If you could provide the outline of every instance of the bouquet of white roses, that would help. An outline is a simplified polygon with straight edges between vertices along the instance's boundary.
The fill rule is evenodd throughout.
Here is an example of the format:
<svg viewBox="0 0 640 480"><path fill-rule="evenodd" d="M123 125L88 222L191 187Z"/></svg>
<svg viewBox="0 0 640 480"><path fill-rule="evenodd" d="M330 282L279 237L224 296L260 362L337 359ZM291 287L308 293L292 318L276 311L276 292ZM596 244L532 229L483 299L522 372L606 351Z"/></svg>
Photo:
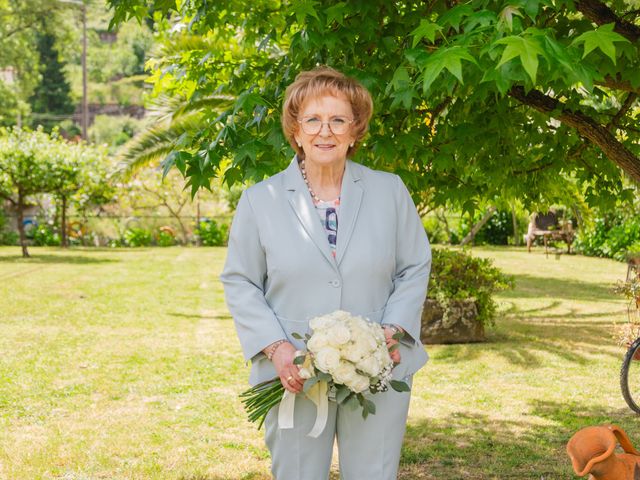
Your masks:
<svg viewBox="0 0 640 480"><path fill-rule="evenodd" d="M309 396L313 389L317 397L319 389L322 393L321 401L325 401L327 397L337 403L349 405L355 408L360 405L364 419L370 414L375 414L375 404L364 396L365 392L375 393L388 390L389 385L396 391L409 391L407 383L390 379L394 364L389 355L397 345L388 348L382 326L344 311L338 311L314 318L309 323L313 333L304 337L294 333L293 337L305 340L307 352L301 352L294 361L300 368L300 377L305 378L304 391ZM277 378L255 386L241 394L251 422L259 421L260 429L269 410L280 403L285 395L285 389ZM402 334L397 334L393 337L398 340ZM317 410L321 410L320 403Z"/></svg>

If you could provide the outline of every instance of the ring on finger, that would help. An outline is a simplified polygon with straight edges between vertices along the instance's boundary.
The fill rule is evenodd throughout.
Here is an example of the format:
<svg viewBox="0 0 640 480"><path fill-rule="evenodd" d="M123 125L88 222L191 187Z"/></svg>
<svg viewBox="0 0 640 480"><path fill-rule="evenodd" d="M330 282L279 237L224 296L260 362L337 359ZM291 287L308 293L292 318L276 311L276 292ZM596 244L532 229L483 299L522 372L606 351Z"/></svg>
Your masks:
<svg viewBox="0 0 640 480"><path fill-rule="evenodd" d="M293 380L293 376L289 375L291 376L288 376L286 380L287 380L290 384L291 380Z"/></svg>

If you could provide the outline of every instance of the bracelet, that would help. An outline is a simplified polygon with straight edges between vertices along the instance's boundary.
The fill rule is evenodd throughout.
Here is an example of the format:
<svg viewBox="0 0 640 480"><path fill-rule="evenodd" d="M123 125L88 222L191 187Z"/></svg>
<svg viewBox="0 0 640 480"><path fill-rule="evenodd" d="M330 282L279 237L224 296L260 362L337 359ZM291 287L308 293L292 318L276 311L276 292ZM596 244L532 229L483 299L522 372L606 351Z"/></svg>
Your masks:
<svg viewBox="0 0 640 480"><path fill-rule="evenodd" d="M382 324L383 327L391 329L394 333L394 335L398 333L402 333L402 331L400 328L393 324Z"/></svg>
<svg viewBox="0 0 640 480"><path fill-rule="evenodd" d="M278 347L282 344L287 342L287 340L286 339L282 339L275 342L268 346L265 352L264 352L268 360L271 361L274 354Z"/></svg>

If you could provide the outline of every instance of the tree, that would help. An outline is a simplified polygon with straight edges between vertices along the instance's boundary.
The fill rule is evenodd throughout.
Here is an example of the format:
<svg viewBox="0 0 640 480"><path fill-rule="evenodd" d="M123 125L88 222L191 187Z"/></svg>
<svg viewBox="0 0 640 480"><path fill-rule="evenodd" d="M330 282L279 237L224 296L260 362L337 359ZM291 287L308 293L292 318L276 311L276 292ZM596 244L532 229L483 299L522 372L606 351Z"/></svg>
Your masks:
<svg viewBox="0 0 640 480"><path fill-rule="evenodd" d="M51 140L49 136L41 131L30 132L16 128L14 129L0 131L0 198L4 198L11 204L17 215L18 227L23 257L29 257L24 226L24 214L29 196L48 191L50 179L49 175L51 170L48 156L44 154L51 146Z"/></svg>
<svg viewBox="0 0 640 480"><path fill-rule="evenodd" d="M35 114L66 115L73 113L75 108L70 96L71 88L64 71L65 64L59 58L58 50L54 46L55 39L52 34L45 32L39 34L37 43L40 61L41 80L30 99L32 110ZM56 122L52 122L45 119L41 123L51 129Z"/></svg>
<svg viewBox="0 0 640 480"><path fill-rule="evenodd" d="M55 134L51 136L40 130L31 131L16 128L7 130L0 130L0 198L6 199L16 211L23 256L29 257L24 229L24 211L28 205L29 197L40 194L49 194L55 198L63 248L68 246L67 233L67 210L72 206L81 211L110 202L115 194L113 186L107 181L108 171L104 149L85 144L72 144Z"/></svg>
<svg viewBox="0 0 640 480"><path fill-rule="evenodd" d="M39 33L42 33L42 24L46 20L58 36L64 36L68 30L67 22L63 13L67 8L63 2L45 0L0 1L0 121L3 125L16 124L29 113L27 103L35 88L40 83L39 58L37 43ZM9 71L8 79L4 74Z"/></svg>
<svg viewBox="0 0 640 480"><path fill-rule="evenodd" d="M259 179L283 167L292 154L279 129L279 111L284 90L298 72L318 64L330 64L362 81L373 93L376 112L366 144L359 152L359 160L375 167L398 172L422 204L460 206L466 211L499 197L520 199L526 205L551 202L573 190L593 204L609 204L632 195L622 182L624 174L640 182L640 131L637 127L640 76L638 11L629 0L617 0L611 7L597 0L513 0L507 4L490 0L409 2L368 1L342 2L277 2L269 0L223 2L152 0L108 0L114 11L113 25L132 17L144 18L149 7L173 18L171 22L155 13L166 44L183 45L185 55L165 55L151 60L156 91L195 102L215 93L234 96L234 104L223 112L206 111L198 128L176 139L164 165L175 165L188 178L194 192L221 173L229 184L248 178Z"/></svg>
<svg viewBox="0 0 640 480"><path fill-rule="evenodd" d="M108 181L108 171L105 167L105 149L83 143L71 144L58 137L54 137L47 153L50 167L47 184L47 190L56 200L57 217L59 222L62 247L68 247L67 230L68 232L67 217L68 210L72 205L79 211L106 204L111 201L114 195L113 188Z"/></svg>

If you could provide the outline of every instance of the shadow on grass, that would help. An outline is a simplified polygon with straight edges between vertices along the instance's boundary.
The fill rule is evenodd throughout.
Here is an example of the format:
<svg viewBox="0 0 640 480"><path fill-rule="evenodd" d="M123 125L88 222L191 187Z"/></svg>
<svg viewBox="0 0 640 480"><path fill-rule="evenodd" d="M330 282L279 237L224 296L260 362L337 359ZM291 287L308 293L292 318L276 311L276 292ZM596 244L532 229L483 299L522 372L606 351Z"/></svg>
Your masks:
<svg viewBox="0 0 640 480"><path fill-rule="evenodd" d="M35 254L28 258L24 258L20 255L0 256L0 263L10 263L27 265L50 264L99 264L120 262L120 260L112 258L99 258L87 256L73 255L62 253L60 255L44 254Z"/></svg>
<svg viewBox="0 0 640 480"><path fill-rule="evenodd" d="M166 315L180 318L200 320L220 320L225 321L232 320L231 314L209 314L191 313L187 313L171 312Z"/></svg>
<svg viewBox="0 0 640 480"><path fill-rule="evenodd" d="M230 477L224 477L213 475L208 475L191 475L183 476L179 477L179 480L230 480ZM251 473L244 474L240 477L233 477L239 480L267 480L271 477L266 477L262 474L254 472L249 472Z"/></svg>
<svg viewBox="0 0 640 480"><path fill-rule="evenodd" d="M507 325L501 325L502 331L490 330L487 336L488 342L469 344L440 345L430 358L436 361L468 362L477 360L488 352L501 356L512 364L528 368L539 368L547 366L549 354L579 365L584 365L593 361L593 354L608 356L621 361L624 353L621 349L619 353L611 352L610 346L603 342L612 322L579 322L568 320L563 322L557 321L548 324L530 323L511 319Z"/></svg>
<svg viewBox="0 0 640 480"><path fill-rule="evenodd" d="M620 298L612 292L613 285L598 283L585 282L569 279L563 279L525 274L513 274L516 285L515 290L502 292L500 297L507 298L538 298L548 296L569 300L591 301L604 300L616 300Z"/></svg>
<svg viewBox="0 0 640 480"><path fill-rule="evenodd" d="M613 423L625 428L636 445L640 443L640 426L635 415L622 408L611 408L601 405L589 406L572 402L563 403L536 401L529 416L531 421L501 420L487 416L462 412L443 418L433 418L409 423L403 447L399 480L420 479L456 480L461 479L563 479L576 478L565 450L567 442L576 431L586 426Z"/></svg>
<svg viewBox="0 0 640 480"><path fill-rule="evenodd" d="M505 302L510 304L508 308L501 310L498 314L499 317L515 317L521 320L534 320L538 319L547 320L560 319L564 320L569 319L610 317L612 315L626 315L627 309L623 307L614 310L612 309L599 312L581 313L575 308L567 308L567 312L553 314L544 312L558 308L563 307L563 302L556 300L550 302L549 304L539 308L527 309L519 309L514 302L508 300ZM612 323L609 321L605 322L601 322L603 325ZM609 300L619 300L616 297ZM512 294L510 298L516 298ZM595 324L598 322L590 322ZM504 298L501 300L504 302Z"/></svg>

